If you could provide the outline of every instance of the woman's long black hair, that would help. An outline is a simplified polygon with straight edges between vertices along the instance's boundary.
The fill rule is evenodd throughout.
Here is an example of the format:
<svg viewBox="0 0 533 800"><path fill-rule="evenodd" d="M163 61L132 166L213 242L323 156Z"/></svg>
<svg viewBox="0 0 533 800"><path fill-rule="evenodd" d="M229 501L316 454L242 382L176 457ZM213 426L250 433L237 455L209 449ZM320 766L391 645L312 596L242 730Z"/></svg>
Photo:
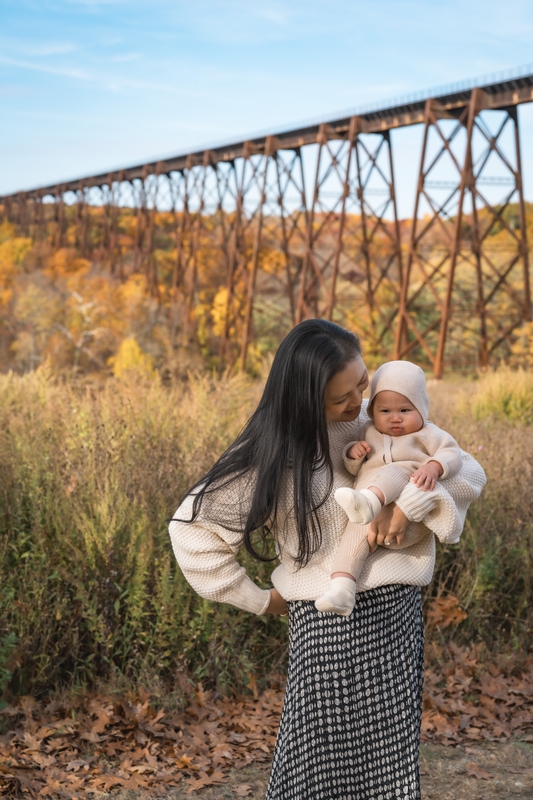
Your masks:
<svg viewBox="0 0 533 800"><path fill-rule="evenodd" d="M361 353L359 338L328 320L314 319L301 322L283 340L275 356L260 403L233 444L222 455L207 474L189 490L188 495L194 495L191 523L196 519L204 502L210 496L208 517L241 533L246 550L260 560L269 560L253 546L257 536L264 542L278 511L278 505L288 470L292 472L293 501L291 513L297 526L299 546L296 561L301 566L305 565L322 544L322 532L317 511L331 492L333 477L325 412L325 388L330 379ZM251 504L247 503L241 522L234 527L218 518L216 492L243 477L252 476ZM325 467L329 473L328 488L322 497L316 497L313 491L313 473Z"/></svg>

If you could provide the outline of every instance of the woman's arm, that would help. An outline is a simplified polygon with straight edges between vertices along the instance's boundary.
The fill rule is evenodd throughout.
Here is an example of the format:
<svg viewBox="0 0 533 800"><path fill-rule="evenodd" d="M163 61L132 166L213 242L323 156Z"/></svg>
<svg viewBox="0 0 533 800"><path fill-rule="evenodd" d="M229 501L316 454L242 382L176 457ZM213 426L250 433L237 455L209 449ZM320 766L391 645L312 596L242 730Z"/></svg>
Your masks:
<svg viewBox="0 0 533 800"><path fill-rule="evenodd" d="M264 613L268 614L286 616L288 612L288 607L286 602L280 594L277 589L273 588L270 591L271 598L269 605Z"/></svg>
<svg viewBox="0 0 533 800"><path fill-rule="evenodd" d="M258 615L265 613L269 608L272 602L271 590L261 589L250 579L245 570L236 560L236 555L241 543L240 535L200 516L192 523L184 522L174 519L169 526L169 532L175 557L187 581L198 594L206 599L218 602L224 602ZM192 518L192 496L187 496L174 516L180 520Z"/></svg>

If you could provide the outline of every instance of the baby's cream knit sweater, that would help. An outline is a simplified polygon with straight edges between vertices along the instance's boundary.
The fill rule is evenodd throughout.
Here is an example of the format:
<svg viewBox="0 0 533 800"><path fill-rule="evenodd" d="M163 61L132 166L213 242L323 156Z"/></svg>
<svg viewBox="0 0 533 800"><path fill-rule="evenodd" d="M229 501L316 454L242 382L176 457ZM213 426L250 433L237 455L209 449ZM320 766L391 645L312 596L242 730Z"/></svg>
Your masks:
<svg viewBox="0 0 533 800"><path fill-rule="evenodd" d="M185 577L195 591L206 599L227 603L256 614L264 613L270 601L270 592L259 587L250 579L235 557L240 545L241 535L214 521L218 501L223 509L245 507L249 489L237 481L214 495L207 514L203 507L194 523L172 520L169 531L175 556ZM352 422L328 422L330 452L333 468L333 485L329 495L319 511L323 538L322 545L306 566L299 569L295 561L298 545L296 527L282 506L273 525L283 529L277 532L277 548L280 564L272 574L272 583L286 600L314 600L328 588L332 564L347 522L346 514L336 503L333 496L336 488L353 486L353 478L345 467L343 453L347 442L360 440L360 427L369 420L364 407L359 418ZM442 542L456 543L459 539L469 504L479 496L485 483L485 474L480 465L466 453L462 453L463 465L457 476L439 481L435 490L442 497L437 510L428 515L423 514L426 494L409 483L398 499L398 504L410 519L422 519ZM382 547L368 557L358 584L359 593L382 585L395 583L422 586L431 582L435 559L435 536L424 536L419 542L406 549L391 551ZM182 520L191 518L192 498L188 495L173 516ZM325 469L314 473L318 491L324 493L327 487L327 475ZM283 495L290 497L291 493L288 489Z"/></svg>
<svg viewBox="0 0 533 800"><path fill-rule="evenodd" d="M384 494L386 504L394 500L409 480L409 476L420 466L435 460L443 467L440 480L457 475L462 468L462 452L457 443L449 434L430 422L426 422L419 431L399 436L392 436L379 432L372 422L361 426L360 437L370 445L370 452L362 459L348 459L346 453L354 443L349 443L345 448L344 463L349 472L357 477L356 486L358 491L376 484Z"/></svg>

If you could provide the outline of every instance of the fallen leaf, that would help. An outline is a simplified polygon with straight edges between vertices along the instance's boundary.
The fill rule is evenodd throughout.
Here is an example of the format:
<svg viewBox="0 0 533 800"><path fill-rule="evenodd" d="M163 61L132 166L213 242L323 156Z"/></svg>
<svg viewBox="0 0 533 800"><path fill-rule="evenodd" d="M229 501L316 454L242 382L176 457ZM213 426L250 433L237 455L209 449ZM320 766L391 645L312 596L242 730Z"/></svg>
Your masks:
<svg viewBox="0 0 533 800"><path fill-rule="evenodd" d="M66 764L65 769L68 771L77 772L81 768L87 765L87 761L83 759L76 759Z"/></svg>
<svg viewBox="0 0 533 800"><path fill-rule="evenodd" d="M272 756L283 702L282 677L274 685L255 696L221 697L199 685L194 695L187 681L189 707L183 712L154 711L147 690L121 697L98 694L55 699L42 705L32 698L25 698L0 712L7 732L0 737L0 797L56 798L82 798L119 787L167 797L169 787L180 786L190 794L202 788L226 782L229 769L268 762ZM488 669L479 655L479 646L460 647L452 642L444 649L431 644L425 676L422 739L450 746L461 744L473 760L466 772L482 781L493 777L475 763L485 752L473 744L507 739L511 735L522 741L533 741L533 657L520 671L507 664L505 672L493 665ZM245 782L235 789L234 797L250 797L254 793ZM531 775L516 768L515 774Z"/></svg>
<svg viewBox="0 0 533 800"><path fill-rule="evenodd" d="M86 731L79 734L79 738L86 741L93 743L99 743L106 740L100 736L92 730L90 731Z"/></svg>
<svg viewBox="0 0 533 800"><path fill-rule="evenodd" d="M445 597L437 598L433 600L427 612L428 627L435 627L444 628L459 624L467 618L467 613L459 607L459 600L453 595L448 595Z"/></svg>
<svg viewBox="0 0 533 800"><path fill-rule="evenodd" d="M186 770L190 766L192 762L192 758L187 755L182 755L177 761L176 763L177 767L181 769L185 768Z"/></svg>
<svg viewBox="0 0 533 800"><path fill-rule="evenodd" d="M488 772L478 765L473 762L469 762L466 766L466 771L469 776L475 778L479 780L490 780L494 778L492 774Z"/></svg>
<svg viewBox="0 0 533 800"><path fill-rule="evenodd" d="M218 785L228 780L226 776L219 772L215 772L211 775L203 774L198 778L191 778L186 781L189 787L186 791L186 794L190 794L193 792L211 785Z"/></svg>

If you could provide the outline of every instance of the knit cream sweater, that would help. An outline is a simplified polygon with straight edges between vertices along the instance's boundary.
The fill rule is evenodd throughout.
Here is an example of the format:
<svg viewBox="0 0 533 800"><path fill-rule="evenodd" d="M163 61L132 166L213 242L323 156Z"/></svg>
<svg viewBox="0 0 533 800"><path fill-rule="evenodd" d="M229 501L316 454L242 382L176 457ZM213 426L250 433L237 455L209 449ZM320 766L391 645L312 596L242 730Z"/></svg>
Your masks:
<svg viewBox="0 0 533 800"><path fill-rule="evenodd" d="M264 613L270 601L270 592L259 587L251 580L236 559L241 536L212 520L216 515L216 502L212 503L209 516L203 509L194 523L171 521L169 531L175 556L185 577L195 591L206 599L227 603L256 614ZM272 527L277 528L277 547L280 564L272 574L272 583L286 600L314 600L328 589L332 564L347 522L346 514L336 503L333 496L336 488L353 486L353 477L345 467L343 453L347 442L360 440L361 426L368 422L365 405L358 419L352 422L328 422L330 452L333 468L333 484L331 492L319 511L323 537L322 545L305 567L299 569L295 562L298 546L296 526L282 506ZM435 489L442 501L434 511L425 516L424 505L428 495L409 483L398 499L398 504L411 520L422 519L442 542L454 543L459 540L469 503L479 496L485 483L485 472L472 457L462 452L463 467L456 476L439 481ZM424 536L420 541L406 549L391 551L381 547L367 559L358 584L359 592L387 584L396 583L423 586L431 581L435 559L435 536ZM215 496L223 509L245 507L250 488L236 481ZM188 495L175 513L176 518L187 519L191 518L192 498ZM324 469L315 473L316 488L323 494L327 486L327 475ZM283 496L291 497L288 489Z"/></svg>

